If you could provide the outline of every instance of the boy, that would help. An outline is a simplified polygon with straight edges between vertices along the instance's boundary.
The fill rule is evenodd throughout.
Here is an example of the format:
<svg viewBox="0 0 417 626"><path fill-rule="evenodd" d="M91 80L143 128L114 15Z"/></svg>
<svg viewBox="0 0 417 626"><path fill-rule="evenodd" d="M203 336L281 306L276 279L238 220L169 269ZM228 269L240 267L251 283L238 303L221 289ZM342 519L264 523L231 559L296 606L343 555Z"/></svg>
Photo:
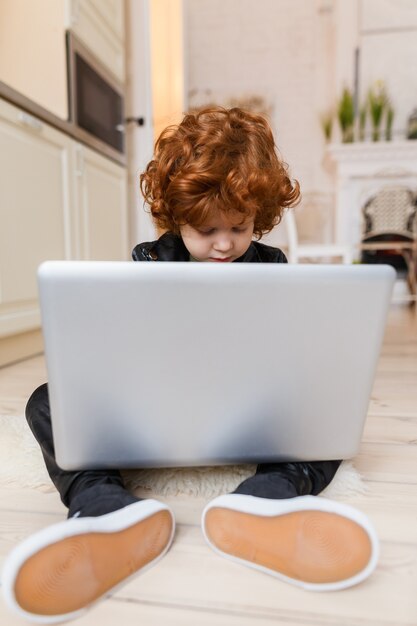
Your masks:
<svg viewBox="0 0 417 626"><path fill-rule="evenodd" d="M287 168L278 155L269 125L262 117L237 109L213 108L185 116L181 124L164 130L156 144L154 157L141 177L141 189L157 226L166 232L155 242L137 244L132 253L134 261L154 261L284 263L286 259L281 250L254 241L279 223L285 209L294 206L300 197L299 184L288 177ZM158 561L170 547L174 533L174 518L168 507L155 500L140 500L126 491L119 471L106 470L64 471L55 462L47 384L34 391L28 402L26 412L28 422L40 446L50 475L69 511L68 519L29 538L13 551L5 565L3 583L6 598L10 606L29 619L55 622L77 617L90 605L130 576ZM207 505L202 518L203 533L210 546L220 554L308 589L340 589L358 583L369 575L376 565L377 541L373 529L366 517L351 507L311 496L319 494L331 481L341 462L333 461L271 463L259 465L255 475L246 480L231 494L218 497Z"/></svg>

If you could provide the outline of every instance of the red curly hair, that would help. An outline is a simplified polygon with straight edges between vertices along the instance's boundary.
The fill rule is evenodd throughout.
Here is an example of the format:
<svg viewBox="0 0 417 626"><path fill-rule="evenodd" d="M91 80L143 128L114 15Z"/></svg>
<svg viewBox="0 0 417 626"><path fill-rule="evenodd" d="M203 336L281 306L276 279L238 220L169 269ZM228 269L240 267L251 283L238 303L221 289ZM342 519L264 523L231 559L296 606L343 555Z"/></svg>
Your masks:
<svg viewBox="0 0 417 626"><path fill-rule="evenodd" d="M186 224L199 228L217 211L225 213L242 213L242 222L254 215L254 234L259 238L280 222L285 209L294 206L301 196L298 181L291 181L287 173L288 167L278 156L272 132L268 122L262 116L248 112L236 107L229 109L214 107L187 114L179 125L171 126L163 131L156 142L154 156L140 177L140 187L156 224L161 229L179 234L179 227Z"/></svg>

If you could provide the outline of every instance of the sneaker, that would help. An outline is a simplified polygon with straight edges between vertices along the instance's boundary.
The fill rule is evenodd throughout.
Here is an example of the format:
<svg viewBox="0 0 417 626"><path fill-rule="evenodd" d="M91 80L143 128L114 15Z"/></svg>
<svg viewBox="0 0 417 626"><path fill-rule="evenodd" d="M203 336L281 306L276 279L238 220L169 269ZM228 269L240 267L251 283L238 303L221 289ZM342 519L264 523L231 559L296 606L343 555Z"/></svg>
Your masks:
<svg viewBox="0 0 417 626"><path fill-rule="evenodd" d="M10 608L31 621L45 623L55 623L79 617L95 602L139 572L144 571L159 560L169 550L173 537L175 524L172 512L167 506L155 500L141 500L115 511L96 517L75 517L44 529L25 540L12 551L5 563L2 576L2 585L6 603Z"/></svg>
<svg viewBox="0 0 417 626"><path fill-rule="evenodd" d="M304 496L282 500L274 500L239 494L231 494L216 498L207 505L202 514L202 527L205 538L210 547L219 554L236 562L241 563L308 590L326 591L343 589L359 583L368 577L375 568L378 559L379 543L375 532L367 516L350 506L320 497Z"/></svg>

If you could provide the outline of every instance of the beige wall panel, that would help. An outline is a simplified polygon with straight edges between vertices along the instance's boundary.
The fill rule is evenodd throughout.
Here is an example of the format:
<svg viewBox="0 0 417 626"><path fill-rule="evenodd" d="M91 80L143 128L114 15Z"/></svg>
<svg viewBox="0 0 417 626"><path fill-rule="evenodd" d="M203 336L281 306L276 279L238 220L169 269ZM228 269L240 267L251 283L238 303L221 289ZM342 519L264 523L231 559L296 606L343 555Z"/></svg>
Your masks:
<svg viewBox="0 0 417 626"><path fill-rule="evenodd" d="M154 136L155 140L166 126L177 123L182 119L184 110L184 72L183 49L183 13L182 0L150 0L151 58L152 89Z"/></svg>

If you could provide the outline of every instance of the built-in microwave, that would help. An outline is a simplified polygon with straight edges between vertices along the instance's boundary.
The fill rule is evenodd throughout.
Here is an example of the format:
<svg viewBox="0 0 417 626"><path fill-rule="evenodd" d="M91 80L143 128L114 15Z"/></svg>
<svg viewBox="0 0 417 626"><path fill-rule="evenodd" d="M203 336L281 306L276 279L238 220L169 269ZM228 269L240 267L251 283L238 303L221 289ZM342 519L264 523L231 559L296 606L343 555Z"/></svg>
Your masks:
<svg viewBox="0 0 417 626"><path fill-rule="evenodd" d="M103 152L120 160L124 158L125 150L124 119L124 93L122 85L74 35L71 31L67 31L67 55L68 77L69 112L70 121L75 125L75 131L80 140L85 141Z"/></svg>

